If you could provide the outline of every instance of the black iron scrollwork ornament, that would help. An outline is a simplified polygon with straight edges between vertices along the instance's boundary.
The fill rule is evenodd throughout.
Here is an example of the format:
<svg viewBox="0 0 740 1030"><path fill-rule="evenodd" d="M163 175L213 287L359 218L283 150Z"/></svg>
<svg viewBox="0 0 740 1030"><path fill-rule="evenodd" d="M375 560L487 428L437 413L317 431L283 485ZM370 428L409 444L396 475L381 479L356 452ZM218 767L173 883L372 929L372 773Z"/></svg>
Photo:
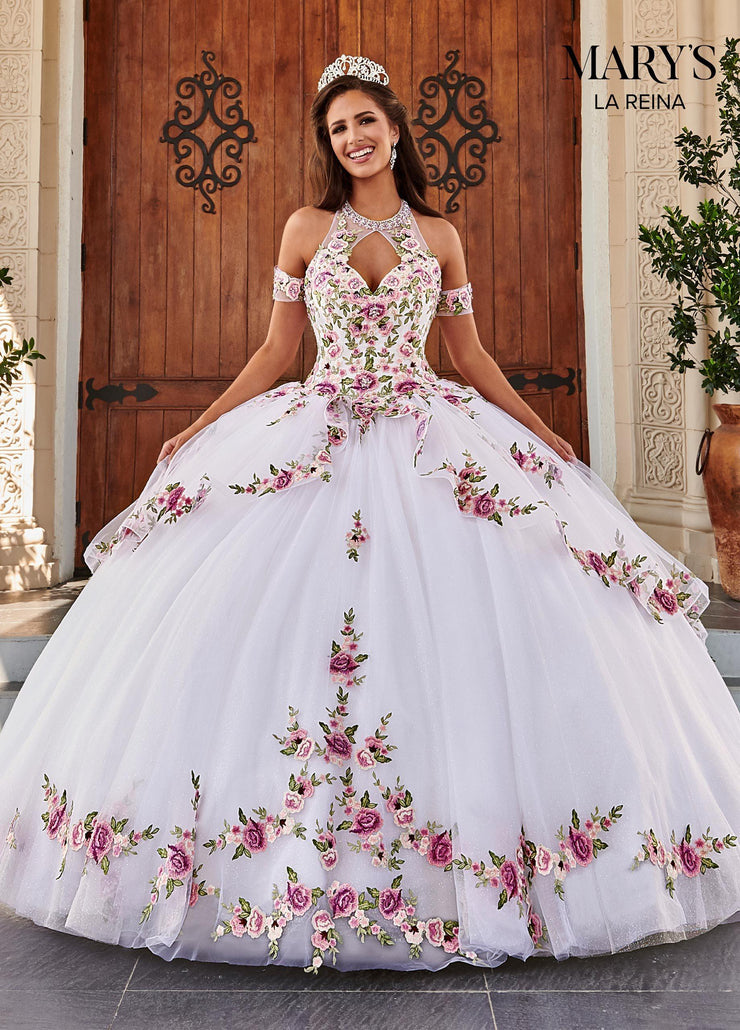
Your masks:
<svg viewBox="0 0 740 1030"><path fill-rule="evenodd" d="M450 194L444 210L449 213L459 210L460 205L456 199L462 190L481 184L485 178L484 164L488 147L501 139L496 123L488 117L486 102L482 99L485 87L481 79L464 73L457 69L459 50L450 50L445 55L448 65L440 74L423 79L419 87L421 96L417 115L412 124L421 126L425 131L417 139L422 155L427 163L430 184ZM440 131L453 117L464 131L452 144Z"/></svg>
<svg viewBox="0 0 740 1030"><path fill-rule="evenodd" d="M571 395L576 391L575 381L577 373L580 385L580 370L568 367L566 376L553 372L544 372L540 371L532 373L518 372L507 376L508 382L519 392L529 385L533 385L542 390L552 390L562 387L566 387L567 395Z"/></svg>
<svg viewBox="0 0 740 1030"><path fill-rule="evenodd" d="M94 377L89 377L85 384L86 398L83 397L83 385L81 379L78 383L78 407L82 409L84 399L85 407L89 410L94 410L94 402L98 400L108 404L118 403L122 405L124 398L131 397L139 404L153 399L159 392L150 384L142 382L136 383L135 388L127 388L121 383L116 384L108 383L101 387L94 387Z"/></svg>
<svg viewBox="0 0 740 1030"><path fill-rule="evenodd" d="M220 147L227 158L240 162L244 146L257 140L253 126L245 117L240 99L241 85L237 79L216 72L213 63L215 56L213 52L203 50L201 54L207 70L181 79L176 83L176 94L180 99L175 107L174 117L164 125L160 142L174 144L177 164L176 179L183 186L199 189L204 199L202 209L208 213L216 213L212 194L226 186L235 186L241 179L241 169L237 164L224 162L220 177L214 166L214 158ZM198 133L209 117L219 132L208 145ZM215 105L219 90L225 102L223 116L219 115ZM181 164L185 159L192 158L192 164Z"/></svg>

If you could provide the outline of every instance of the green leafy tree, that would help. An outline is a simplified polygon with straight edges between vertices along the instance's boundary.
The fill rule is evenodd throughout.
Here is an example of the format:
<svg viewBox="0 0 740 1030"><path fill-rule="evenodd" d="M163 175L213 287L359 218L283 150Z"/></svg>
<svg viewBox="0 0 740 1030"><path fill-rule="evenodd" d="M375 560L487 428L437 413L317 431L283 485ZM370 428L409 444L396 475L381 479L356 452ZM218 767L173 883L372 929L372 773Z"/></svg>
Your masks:
<svg viewBox="0 0 740 1030"><path fill-rule="evenodd" d="M679 178L692 185L705 188L715 194L698 203L698 217L691 219L678 207L665 206L658 225L651 227L640 224L639 239L652 260L652 270L678 289L678 298L673 305L669 333L676 346L668 353L672 370L698 369L703 377L702 388L711 395L718 390L740 391L740 56L737 51L739 39L725 38L725 51L720 60L720 75L715 93L719 107L720 139L704 138L684 127L674 141L679 150ZM707 356L697 363L690 350L702 332L707 334ZM709 323L709 312L714 312L713 325Z"/></svg>
<svg viewBox="0 0 740 1030"><path fill-rule="evenodd" d="M0 390L8 389L14 380L20 378L22 371L18 366L23 362L30 365L32 360L41 358L45 360L45 356L35 349L35 342L33 337L29 340L23 339L22 343L17 347L11 339L7 338L0 341L4 350L0 354ZM13 278L9 273L9 268L0 268L0 288L12 283Z"/></svg>

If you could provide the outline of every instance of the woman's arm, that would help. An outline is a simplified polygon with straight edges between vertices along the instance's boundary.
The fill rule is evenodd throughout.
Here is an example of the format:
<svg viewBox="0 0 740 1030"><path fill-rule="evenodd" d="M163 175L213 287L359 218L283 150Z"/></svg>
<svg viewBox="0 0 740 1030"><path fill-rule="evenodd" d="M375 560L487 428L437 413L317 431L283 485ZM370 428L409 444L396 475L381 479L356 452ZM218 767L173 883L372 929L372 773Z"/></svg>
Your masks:
<svg viewBox="0 0 740 1030"><path fill-rule="evenodd" d="M545 423L513 388L494 359L485 351L479 338L472 313L440 318L442 335L455 368L474 389L528 428L565 460L575 460L575 454L570 444L547 427ZM457 231L451 223L445 222L446 229L440 228L440 244L438 248L444 289L456 288L468 282L463 249Z"/></svg>
<svg viewBox="0 0 740 1030"><path fill-rule="evenodd" d="M295 358L307 320L306 306L301 300L289 303L275 301L266 338L228 388L183 432L164 443L157 462L168 456L170 460L179 448L202 429L236 406L269 389ZM306 243L306 224L305 209L300 209L288 219L283 234L278 261L279 267L291 276L302 277L307 266L302 253Z"/></svg>

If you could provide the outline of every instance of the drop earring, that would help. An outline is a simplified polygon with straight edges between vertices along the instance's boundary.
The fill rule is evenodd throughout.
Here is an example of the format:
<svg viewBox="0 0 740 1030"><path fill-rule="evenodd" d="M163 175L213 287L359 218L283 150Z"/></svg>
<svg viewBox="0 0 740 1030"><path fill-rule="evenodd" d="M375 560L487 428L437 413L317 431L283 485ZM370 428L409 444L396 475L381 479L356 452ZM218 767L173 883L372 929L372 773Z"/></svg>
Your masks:
<svg viewBox="0 0 740 1030"><path fill-rule="evenodd" d="M396 145L395 141L392 145L390 158L389 163L390 168L393 169L396 162L397 153L396 150Z"/></svg>

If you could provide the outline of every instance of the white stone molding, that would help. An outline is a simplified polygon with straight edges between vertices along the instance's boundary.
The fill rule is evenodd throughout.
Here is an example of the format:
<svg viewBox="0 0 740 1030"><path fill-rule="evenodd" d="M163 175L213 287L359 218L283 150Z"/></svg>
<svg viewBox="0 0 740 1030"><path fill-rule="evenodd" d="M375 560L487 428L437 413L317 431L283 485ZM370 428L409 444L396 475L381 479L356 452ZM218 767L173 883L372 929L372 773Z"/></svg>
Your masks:
<svg viewBox="0 0 740 1030"><path fill-rule="evenodd" d="M642 425L641 429L643 480L645 485L665 489L678 491L682 493L686 491L686 466L684 452L684 435L681 431Z"/></svg>
<svg viewBox="0 0 740 1030"><path fill-rule="evenodd" d="M42 120L54 125L58 113L42 111L41 71L53 72L57 42L52 33L45 41L50 59L45 62L42 47L44 14L50 26L55 24L54 4L44 5L43 0L3 0L0 9L0 243L4 249L0 256L0 267L9 267L13 282L0 290L0 340L20 341L36 337L39 312L37 286L40 250L38 206L41 183L40 148ZM20 377L0 389L0 591L50 586L59 581L59 568L45 539L45 528L36 521L38 499L35 493L37 369L37 362L19 364ZM55 354L45 346L42 350L48 358L51 376ZM50 413L43 411L47 426ZM49 456L47 435L45 456Z"/></svg>
<svg viewBox="0 0 740 1030"><path fill-rule="evenodd" d="M674 0L636 0L634 7L634 38L648 41L653 40L662 42L666 40L674 39L676 34L676 5Z"/></svg>
<svg viewBox="0 0 740 1030"><path fill-rule="evenodd" d="M28 324L26 318L19 318L6 312L0 311L0 340L13 340L16 344L21 342L25 338L29 338Z"/></svg>
<svg viewBox="0 0 740 1030"><path fill-rule="evenodd" d="M611 279L612 271L609 244L609 144L607 119L603 113L595 110L590 90L584 85L581 92L581 140L582 268L586 377L586 396L590 465L610 488L614 487L617 473L616 417L612 341L613 332ZM580 5L582 40L598 42L606 35L607 0L592 0Z"/></svg>
<svg viewBox="0 0 740 1030"><path fill-rule="evenodd" d="M6 390L0 391L0 448L7 449L14 449L20 447L21 443L23 425L22 412L23 392L22 387L15 385Z"/></svg>
<svg viewBox="0 0 740 1030"><path fill-rule="evenodd" d="M653 272L650 259L637 237L638 226L657 224L666 206L676 206L680 200L677 153L674 142L677 119L675 111L660 111L643 120L636 111L628 159L631 170L632 196L627 209L634 221L632 246L637 250L637 296L631 304L637 337L632 350L638 373L633 381L638 392L635 402L640 428L641 475L638 486L685 492L687 481L684 440L681 430L684 425L684 386L679 374L670 372L658 348L669 342L668 323L671 307L676 295L674 286ZM634 38L664 44L676 43L677 17L675 0L635 0L633 12ZM673 94L677 92L678 82L640 82L642 92ZM656 65L657 75L664 80L668 78L668 63L663 57ZM643 320L645 311L650 311L653 328L659 324L663 331L656 335Z"/></svg>
<svg viewBox="0 0 740 1030"><path fill-rule="evenodd" d="M0 288L0 318L4 318L7 322L11 322L15 316L28 313L29 305L29 253L26 249L13 252L0 252L0 267L8 267L12 282Z"/></svg>
<svg viewBox="0 0 740 1030"><path fill-rule="evenodd" d="M670 365L668 351L672 345L669 335L669 319L670 309L665 306L657 306L641 305L639 309L640 357L640 363L654 365Z"/></svg>
<svg viewBox="0 0 740 1030"><path fill-rule="evenodd" d="M655 171L665 171L675 166L675 159L672 149L674 140L678 132L678 119L676 110L647 111L642 115L636 128L636 165L638 169L651 169Z"/></svg>
<svg viewBox="0 0 740 1030"><path fill-rule="evenodd" d="M640 223L650 225L656 223L662 214L665 206L675 207L679 200L679 180L677 174L638 173L636 177L637 207L637 213Z"/></svg>
<svg viewBox="0 0 740 1030"><path fill-rule="evenodd" d="M30 48L32 28L31 15L31 0L3 0L3 5L0 9L0 49L12 50Z"/></svg>
<svg viewBox="0 0 740 1030"><path fill-rule="evenodd" d="M635 240L634 246L639 248L637 255L638 265L638 287L640 299L646 301L662 301L668 303L674 296L674 289L672 285L652 271L651 259ZM636 207L636 197L634 197L635 202L634 207Z"/></svg>
<svg viewBox="0 0 740 1030"><path fill-rule="evenodd" d="M30 171L29 162L29 129L28 122L24 119L2 119L0 123L0 181L15 181L28 179Z"/></svg>
<svg viewBox="0 0 740 1030"><path fill-rule="evenodd" d="M664 368L656 368L640 366L641 420L643 424L665 425L675 427L682 427L684 422L683 409L683 380L681 375Z"/></svg>
<svg viewBox="0 0 740 1030"><path fill-rule="evenodd" d="M14 521L16 517L22 515L23 503L22 505L23 455L18 451L3 450L0 454L0 525L7 519Z"/></svg>
<svg viewBox="0 0 740 1030"><path fill-rule="evenodd" d="M30 54L0 52L0 115L26 115L30 113L31 88L31 59Z"/></svg>
<svg viewBox="0 0 740 1030"><path fill-rule="evenodd" d="M28 185L0 185L0 238L5 246L16 247L27 247L29 242L29 196Z"/></svg>

